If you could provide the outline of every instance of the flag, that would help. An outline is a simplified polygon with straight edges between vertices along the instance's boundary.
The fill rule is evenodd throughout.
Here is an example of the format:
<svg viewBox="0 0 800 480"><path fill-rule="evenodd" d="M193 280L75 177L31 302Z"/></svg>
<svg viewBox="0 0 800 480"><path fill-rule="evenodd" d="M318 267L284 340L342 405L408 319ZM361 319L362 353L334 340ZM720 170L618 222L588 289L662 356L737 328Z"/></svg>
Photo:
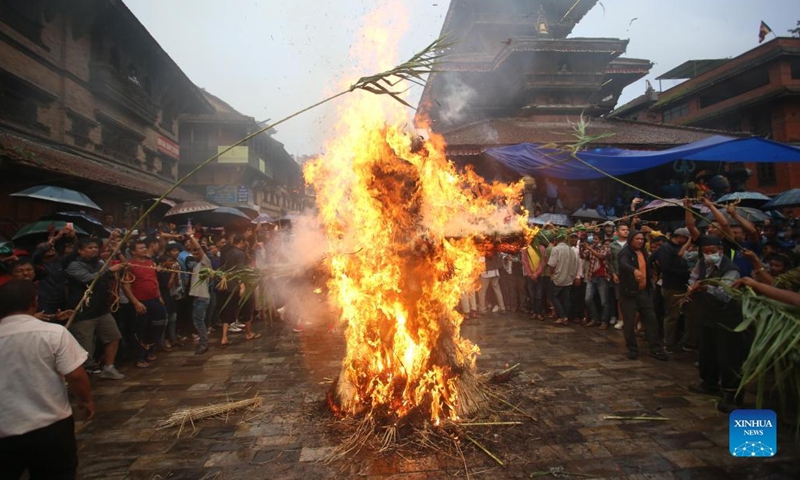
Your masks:
<svg viewBox="0 0 800 480"><path fill-rule="evenodd" d="M762 20L760 25L759 32L759 43L762 43L767 35L773 32L771 28L763 21Z"/></svg>

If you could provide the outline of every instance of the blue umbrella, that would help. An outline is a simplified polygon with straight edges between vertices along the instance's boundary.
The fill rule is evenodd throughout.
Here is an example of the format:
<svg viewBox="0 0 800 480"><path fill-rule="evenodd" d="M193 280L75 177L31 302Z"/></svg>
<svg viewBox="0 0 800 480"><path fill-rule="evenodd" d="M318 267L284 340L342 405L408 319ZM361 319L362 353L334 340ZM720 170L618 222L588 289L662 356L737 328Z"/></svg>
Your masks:
<svg viewBox="0 0 800 480"><path fill-rule="evenodd" d="M529 224L544 225L550 223L557 226L570 227L573 225L571 221L567 215L561 214L545 213L535 217L529 218L528 222Z"/></svg>
<svg viewBox="0 0 800 480"><path fill-rule="evenodd" d="M99 206L92 201L89 197L82 193L77 191L55 186L34 186L19 192L12 193L9 196L32 198L42 200L65 204L75 205L90 208L97 210L102 210Z"/></svg>
<svg viewBox="0 0 800 480"><path fill-rule="evenodd" d="M761 206L761 209L776 209L800 206L800 188L794 188L796 189L789 190L780 194L765 204Z"/></svg>
<svg viewBox="0 0 800 480"><path fill-rule="evenodd" d="M758 192L734 192L725 195L716 200L718 203L724 203L737 201L741 204L756 207L762 205L766 202L770 201L770 197Z"/></svg>

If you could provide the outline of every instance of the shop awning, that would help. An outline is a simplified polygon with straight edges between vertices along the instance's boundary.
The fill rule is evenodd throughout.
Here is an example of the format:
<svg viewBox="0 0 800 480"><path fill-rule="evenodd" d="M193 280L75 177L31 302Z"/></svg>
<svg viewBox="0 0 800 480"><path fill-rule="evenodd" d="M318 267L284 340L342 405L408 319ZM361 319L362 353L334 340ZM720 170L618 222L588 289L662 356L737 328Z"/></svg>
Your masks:
<svg viewBox="0 0 800 480"><path fill-rule="evenodd" d="M755 137L747 138L734 138L722 136L714 136L699 141L666 150L656 151L644 151L613 148L600 148L583 151L576 154L579 159L611 175L620 176L663 165L680 159L697 161L775 163L792 162L800 162L800 148L785 144ZM522 175L536 175L569 180L585 180L603 178L603 174L579 161L562 151L528 143L510 146L487 149L487 154L512 170Z"/></svg>

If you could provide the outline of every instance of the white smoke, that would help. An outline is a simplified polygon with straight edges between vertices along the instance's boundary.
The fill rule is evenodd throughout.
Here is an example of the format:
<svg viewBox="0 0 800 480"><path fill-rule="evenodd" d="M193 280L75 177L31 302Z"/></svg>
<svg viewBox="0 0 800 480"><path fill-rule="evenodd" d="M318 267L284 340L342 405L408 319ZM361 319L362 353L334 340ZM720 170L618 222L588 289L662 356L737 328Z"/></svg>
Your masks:
<svg viewBox="0 0 800 480"><path fill-rule="evenodd" d="M457 77L453 77L447 81L443 90L444 96L435 99L440 105L440 116L443 121L449 124L457 123L462 121L466 118L467 108L477 97L477 92Z"/></svg>

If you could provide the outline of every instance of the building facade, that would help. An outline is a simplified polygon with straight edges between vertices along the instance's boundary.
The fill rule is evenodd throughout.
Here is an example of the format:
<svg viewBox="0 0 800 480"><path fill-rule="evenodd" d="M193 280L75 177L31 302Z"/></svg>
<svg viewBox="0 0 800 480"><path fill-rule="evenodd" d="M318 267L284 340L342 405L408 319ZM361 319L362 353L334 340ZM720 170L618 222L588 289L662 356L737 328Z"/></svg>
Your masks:
<svg viewBox="0 0 800 480"><path fill-rule="evenodd" d="M613 109L624 87L648 73L653 64L649 61L622 57L627 47L628 40L609 38L567 38L581 18L599 2L595 0L576 2L572 0L483 2L478 0L452 0L441 33L457 40L448 53L447 59L429 79L422 95L417 123L428 124L434 131L443 132L477 121L512 117L547 122L575 120L582 115L599 117Z"/></svg>
<svg viewBox="0 0 800 480"><path fill-rule="evenodd" d="M686 79L683 83L662 92L652 90L614 111L609 117L665 124L715 129L738 134L750 134L785 143L800 145L800 38L776 38L731 59L691 60L661 75L658 79ZM788 163L745 164L753 173L746 183L746 189L771 194L800 187L800 165Z"/></svg>
<svg viewBox="0 0 800 480"><path fill-rule="evenodd" d="M0 3L0 172L0 221L4 235L17 226L52 211L54 206L8 197L9 193L37 184L48 184L73 188L85 193L122 224L134 217L144 201L162 193L177 179L179 155L177 118L180 114L210 112L212 108L200 91L184 74L120 0L8 0ZM173 200L189 200L197 197L179 188L172 195Z"/></svg>
<svg viewBox="0 0 800 480"><path fill-rule="evenodd" d="M231 150L185 181L184 188L216 204L235 207L253 212L267 213L275 217L300 212L303 208L304 187L300 165L287 153L283 145L272 137L269 132L263 132L246 143ZM183 115L179 118L180 174L185 175L205 160L226 149L239 140L264 127L253 118L242 114L220 99L207 92L202 93L214 109L213 113Z"/></svg>

